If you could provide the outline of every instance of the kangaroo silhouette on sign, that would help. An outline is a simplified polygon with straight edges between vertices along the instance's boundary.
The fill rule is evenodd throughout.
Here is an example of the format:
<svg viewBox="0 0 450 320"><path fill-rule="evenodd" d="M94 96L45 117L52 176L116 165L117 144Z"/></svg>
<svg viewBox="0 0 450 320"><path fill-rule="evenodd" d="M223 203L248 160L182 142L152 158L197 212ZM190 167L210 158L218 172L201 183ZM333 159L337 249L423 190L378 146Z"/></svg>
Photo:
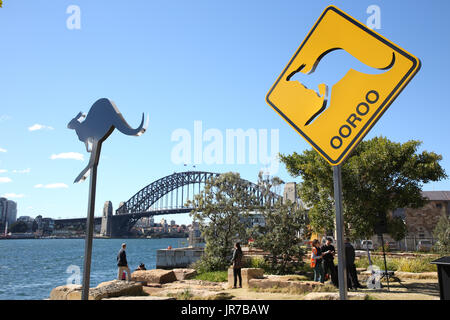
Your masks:
<svg viewBox="0 0 450 320"><path fill-rule="evenodd" d="M86 151L91 153L90 159L88 164L73 182L76 183L83 181L89 176L91 168L98 163L101 144L116 128L121 132L127 135L141 136L146 131L147 123L144 127L144 113L142 119L138 128L134 129L130 127L114 103L114 102L106 98L103 98L96 101L92 106L87 115L81 112L68 123L67 128L75 130L80 141L84 142L86 147Z"/></svg>
<svg viewBox="0 0 450 320"><path fill-rule="evenodd" d="M305 68L305 64L302 64L298 69L294 71L286 77L286 81L297 81L301 83L305 90L313 90L321 100L321 105L317 106L318 110L313 114L310 117L305 124L305 126L313 122L328 106L328 102L331 96L331 92L334 85L342 79L350 70L345 64L335 64L331 65L331 63L336 63L334 56L350 57L351 61L355 66L355 70L361 73L370 74L380 74L385 72L392 68L395 62L395 54L393 51L391 62L385 67L380 69L372 68L361 62L344 50L340 49L333 49L321 55L317 60L311 70L306 74L301 71ZM325 73L325 79L316 78L316 69L319 65L321 72L330 70L329 74ZM315 85L318 87L319 90L309 89ZM369 72L361 71L368 68L372 71ZM297 76L301 75L299 80ZM312 84L308 86L307 84Z"/></svg>

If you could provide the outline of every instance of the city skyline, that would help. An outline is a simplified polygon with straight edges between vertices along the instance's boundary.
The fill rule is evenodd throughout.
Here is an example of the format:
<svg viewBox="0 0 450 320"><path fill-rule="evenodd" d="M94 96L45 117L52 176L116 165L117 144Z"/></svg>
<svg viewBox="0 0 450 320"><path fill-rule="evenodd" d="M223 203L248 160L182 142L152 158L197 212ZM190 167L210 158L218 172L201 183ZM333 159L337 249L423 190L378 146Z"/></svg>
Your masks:
<svg viewBox="0 0 450 320"><path fill-rule="evenodd" d="M96 208L96 216L101 216L104 201L112 201L114 209L148 184L170 174L187 170L218 172L237 171L245 179L256 183L258 172L264 168L274 168L273 151L285 154L306 150L311 147L267 106L264 100L266 93L325 7L326 3L289 1L278 3L250 1L175 3L137 1L127 5L98 1L77 0L51 4L37 1L30 3L5 1L0 11L0 37L5 49L0 52L2 67L0 81L0 196L17 202L17 216L36 216L69 218L86 217L88 182L73 184L73 180L88 161L89 155L67 124L79 111L86 112L98 98L106 97L114 101L132 127L138 126L142 112L149 115L149 125L146 134L137 139L113 134L104 145L99 166ZM418 1L377 1L381 14L381 25L374 25L376 31L418 56L422 62L422 69L367 136L365 140L381 135L399 143L412 139L424 141L420 149L443 154L442 166L450 173L450 152L446 138L450 133L446 120L450 112L443 104L438 93L446 91L450 66L446 56L449 49L448 41L443 41L450 30L446 23L446 13L450 8L450 2L432 6ZM368 10L373 1L335 1L336 5L365 24L371 16ZM253 148L249 137L244 149L239 149L237 139L232 149L227 141L227 133L240 131L256 138ZM424 184L423 190L450 190L450 180ZM279 163L274 172L286 182L300 181L289 176L283 165ZM190 222L189 214L163 216L168 220ZM79 21L74 20L77 6L80 10ZM339 64L348 60L336 60Z"/></svg>

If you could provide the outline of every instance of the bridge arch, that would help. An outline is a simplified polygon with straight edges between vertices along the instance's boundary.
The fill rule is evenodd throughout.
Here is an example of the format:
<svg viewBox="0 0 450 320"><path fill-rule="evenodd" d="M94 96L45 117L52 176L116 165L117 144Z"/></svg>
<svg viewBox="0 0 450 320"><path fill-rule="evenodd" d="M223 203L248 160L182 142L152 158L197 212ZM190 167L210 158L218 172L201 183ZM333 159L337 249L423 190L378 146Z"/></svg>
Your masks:
<svg viewBox="0 0 450 320"><path fill-rule="evenodd" d="M177 189L188 185L206 183L208 179L217 177L221 175L220 173L216 173L200 171L185 171L187 172L174 173L159 179L151 183L140 190L120 206L116 211L116 215L129 214L145 213L159 200L164 196ZM261 206L265 201L262 193L258 185L244 179L241 179L248 184L248 191L256 195ZM276 199L280 196L271 192L271 199ZM181 206L184 207L184 202Z"/></svg>

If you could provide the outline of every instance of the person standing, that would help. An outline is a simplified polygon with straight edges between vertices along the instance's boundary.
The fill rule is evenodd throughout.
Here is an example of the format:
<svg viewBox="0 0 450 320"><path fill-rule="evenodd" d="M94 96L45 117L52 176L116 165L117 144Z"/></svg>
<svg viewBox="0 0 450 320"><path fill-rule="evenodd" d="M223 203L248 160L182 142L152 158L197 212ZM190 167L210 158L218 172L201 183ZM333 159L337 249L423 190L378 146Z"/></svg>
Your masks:
<svg viewBox="0 0 450 320"><path fill-rule="evenodd" d="M242 278L241 274L242 262L243 253L239 242L238 241L235 245L231 262L233 267L233 272L234 284L233 289L236 288L237 282L237 278L239 278L239 288L242 288Z"/></svg>
<svg viewBox="0 0 450 320"><path fill-rule="evenodd" d="M331 282L332 282L334 286L338 287L338 280L334 263L335 249L331 242L333 242L332 238L328 237L326 239L326 244L321 247L321 252L328 252L323 255L323 266L324 274L329 274L331 278Z"/></svg>
<svg viewBox="0 0 450 320"><path fill-rule="evenodd" d="M345 256L346 260L347 276L348 280L347 281L349 290L350 289L364 288L360 285L360 284L358 280L356 268L355 263L355 250L351 243L349 238L345 238Z"/></svg>
<svg viewBox="0 0 450 320"><path fill-rule="evenodd" d="M314 270L314 281L324 283L324 273L322 265L322 261L323 253L321 252L320 245L319 241L315 238L312 243L311 262L311 266Z"/></svg>
<svg viewBox="0 0 450 320"><path fill-rule="evenodd" d="M124 271L127 273L127 281L130 281L130 270L128 266L125 249L126 249L126 244L124 243L122 243L121 248L117 256L118 276L118 280L120 280L122 279L122 275Z"/></svg>

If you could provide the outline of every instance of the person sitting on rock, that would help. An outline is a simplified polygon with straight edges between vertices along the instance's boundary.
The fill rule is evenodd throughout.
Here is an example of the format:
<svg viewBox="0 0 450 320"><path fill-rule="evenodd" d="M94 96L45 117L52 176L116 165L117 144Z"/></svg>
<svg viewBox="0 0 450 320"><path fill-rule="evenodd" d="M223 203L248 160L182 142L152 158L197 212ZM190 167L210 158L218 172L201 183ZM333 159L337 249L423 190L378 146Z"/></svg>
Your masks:
<svg viewBox="0 0 450 320"><path fill-rule="evenodd" d="M144 263L141 263L135 271L146 270L147 270Z"/></svg>

